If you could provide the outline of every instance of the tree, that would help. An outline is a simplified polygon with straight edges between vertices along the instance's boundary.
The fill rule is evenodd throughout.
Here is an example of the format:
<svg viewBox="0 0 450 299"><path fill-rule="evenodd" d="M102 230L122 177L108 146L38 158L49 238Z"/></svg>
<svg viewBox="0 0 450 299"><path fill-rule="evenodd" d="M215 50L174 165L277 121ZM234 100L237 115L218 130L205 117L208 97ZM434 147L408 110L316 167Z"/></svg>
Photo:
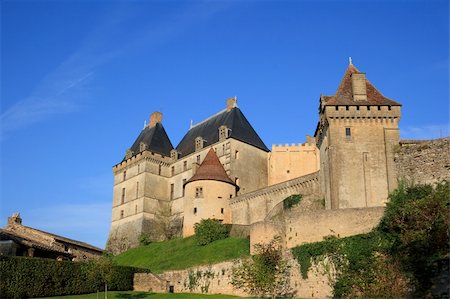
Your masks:
<svg viewBox="0 0 450 299"><path fill-rule="evenodd" d="M232 268L232 285L258 297L264 297L269 295L273 299L277 296L285 296L290 295L291 291L289 286L290 268L286 260L284 259L281 244L281 238L275 237L272 241L266 244L258 244L254 245L256 254L249 258L239 262Z"/></svg>
<svg viewBox="0 0 450 299"><path fill-rule="evenodd" d="M196 223L194 226L195 233L195 237L198 245L204 246L214 241L227 238L229 234L228 235L228 230L226 226L222 224L219 220L213 219L202 219L200 223Z"/></svg>

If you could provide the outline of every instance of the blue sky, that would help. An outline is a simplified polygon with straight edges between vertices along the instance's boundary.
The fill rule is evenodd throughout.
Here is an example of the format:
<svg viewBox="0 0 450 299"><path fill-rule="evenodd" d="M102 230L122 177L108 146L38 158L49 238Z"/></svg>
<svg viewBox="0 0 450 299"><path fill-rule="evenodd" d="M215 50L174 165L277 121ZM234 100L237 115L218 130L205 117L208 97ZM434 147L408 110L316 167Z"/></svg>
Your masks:
<svg viewBox="0 0 450 299"><path fill-rule="evenodd" d="M191 120L195 123L223 109L227 98L237 96L239 106L267 145L304 142L306 134L314 134L319 96L334 94L351 56L354 63L384 95L403 104L400 136L405 139L422 139L449 136L449 1L136 1L44 1L2 0L1 4L1 187L0 223L6 224L6 218L14 212L21 212L24 224L104 247L109 229L112 197L112 166L120 161L139 133L152 111L163 111L163 123L174 145L178 143L188 128Z"/></svg>

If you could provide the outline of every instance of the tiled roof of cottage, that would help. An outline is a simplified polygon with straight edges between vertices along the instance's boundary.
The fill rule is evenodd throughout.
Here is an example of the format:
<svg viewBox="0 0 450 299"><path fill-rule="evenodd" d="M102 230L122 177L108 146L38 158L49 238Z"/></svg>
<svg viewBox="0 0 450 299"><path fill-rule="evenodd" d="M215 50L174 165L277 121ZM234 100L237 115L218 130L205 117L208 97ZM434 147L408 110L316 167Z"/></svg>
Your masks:
<svg viewBox="0 0 450 299"><path fill-rule="evenodd" d="M322 96L323 103L322 104L327 106L352 105L365 106L369 105L381 106L385 105L394 106L400 106L402 105L384 96L378 89L373 86L371 82L365 79L367 96L367 101L356 101L353 99L352 82L352 74L361 72L352 64L349 65L334 96Z"/></svg>
<svg viewBox="0 0 450 299"><path fill-rule="evenodd" d="M192 178L187 181L185 185L189 183L194 181L205 180L210 180L219 181L231 184L238 188L238 186L230 179L215 152L212 148L211 148L203 161Z"/></svg>
<svg viewBox="0 0 450 299"><path fill-rule="evenodd" d="M269 150L253 128L244 115L238 107L235 107L229 110L224 110L194 126L187 132L176 148L180 155L181 158L195 152L195 138L200 137L204 138L204 147L215 143L219 141L219 127L225 125L229 130L228 137L235 139L254 146L264 151L268 152Z"/></svg>
<svg viewBox="0 0 450 299"><path fill-rule="evenodd" d="M143 129L138 137L130 148L134 155L141 152L140 147L142 141L146 146L147 150L156 153L166 156L170 156L170 151L174 148L163 126L159 121L152 127L148 126Z"/></svg>

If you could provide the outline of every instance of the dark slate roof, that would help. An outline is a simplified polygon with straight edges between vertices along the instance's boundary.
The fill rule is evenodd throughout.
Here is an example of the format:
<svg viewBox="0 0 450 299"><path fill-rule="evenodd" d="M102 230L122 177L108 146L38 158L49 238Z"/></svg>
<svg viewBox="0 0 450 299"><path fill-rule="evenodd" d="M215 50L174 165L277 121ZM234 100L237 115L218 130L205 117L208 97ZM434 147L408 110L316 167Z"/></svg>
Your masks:
<svg viewBox="0 0 450 299"><path fill-rule="evenodd" d="M235 139L251 145L268 152L269 150L258 135L239 108L235 107L228 111L225 110L211 117L192 127L185 135L176 148L181 157L187 156L195 151L195 138L201 137L205 140L204 145L205 147L213 144L219 141L219 127L223 125L227 126L228 129L231 129L228 136Z"/></svg>
<svg viewBox="0 0 450 299"><path fill-rule="evenodd" d="M327 106L353 105L364 106L369 105L381 106L385 105L394 106L400 106L402 105L386 97L366 79L366 83L367 101L354 101L353 99L352 82L351 75L355 73L360 73L358 69L351 63L348 67L334 96L322 96L323 104Z"/></svg>
<svg viewBox="0 0 450 299"><path fill-rule="evenodd" d="M192 178L189 179L185 184L185 185L189 183L194 181L205 180L210 180L219 181L231 184L237 188L239 188L229 177L226 172L224 168L216 154L212 147Z"/></svg>
<svg viewBox="0 0 450 299"><path fill-rule="evenodd" d="M147 150L152 151L150 152L158 153L165 156L170 156L170 151L174 148L162 124L159 122L153 127L148 127L148 126L143 129L138 137L130 148L134 155L140 152L140 143L143 142L147 145Z"/></svg>

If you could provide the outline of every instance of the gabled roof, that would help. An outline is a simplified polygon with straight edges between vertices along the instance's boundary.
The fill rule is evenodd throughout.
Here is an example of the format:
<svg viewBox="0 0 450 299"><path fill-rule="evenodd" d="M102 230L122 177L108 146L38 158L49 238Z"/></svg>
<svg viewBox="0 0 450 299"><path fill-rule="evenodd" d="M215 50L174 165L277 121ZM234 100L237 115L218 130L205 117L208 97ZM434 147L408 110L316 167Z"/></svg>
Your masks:
<svg viewBox="0 0 450 299"><path fill-rule="evenodd" d="M203 161L192 178L189 179L185 184L185 185L189 183L194 181L205 180L210 180L219 181L231 184L238 188L238 186L230 179L215 152L212 148L211 148Z"/></svg>
<svg viewBox="0 0 450 299"><path fill-rule="evenodd" d="M367 101L357 101L353 100L352 81L351 74L357 73L361 73L353 64L349 64L349 65L334 96L322 96L323 105L333 106L344 105L357 105L361 105L365 106L370 105L380 106L384 105L395 106L400 106L402 105L386 97L377 89L366 78L366 83Z"/></svg>
<svg viewBox="0 0 450 299"><path fill-rule="evenodd" d="M235 107L229 110L224 110L194 126L187 132L176 148L180 155L181 158L195 152L195 138L200 137L204 138L204 146L206 147L219 141L219 127L225 125L229 130L228 137L238 140L256 147L267 152L270 151L269 150L258 135L239 108Z"/></svg>
<svg viewBox="0 0 450 299"><path fill-rule="evenodd" d="M140 143L143 142L146 146L149 151L153 152L158 153L165 156L170 156L170 151L174 148L163 126L159 121L152 127L147 126L143 129L133 144L130 148L134 155L140 152Z"/></svg>

